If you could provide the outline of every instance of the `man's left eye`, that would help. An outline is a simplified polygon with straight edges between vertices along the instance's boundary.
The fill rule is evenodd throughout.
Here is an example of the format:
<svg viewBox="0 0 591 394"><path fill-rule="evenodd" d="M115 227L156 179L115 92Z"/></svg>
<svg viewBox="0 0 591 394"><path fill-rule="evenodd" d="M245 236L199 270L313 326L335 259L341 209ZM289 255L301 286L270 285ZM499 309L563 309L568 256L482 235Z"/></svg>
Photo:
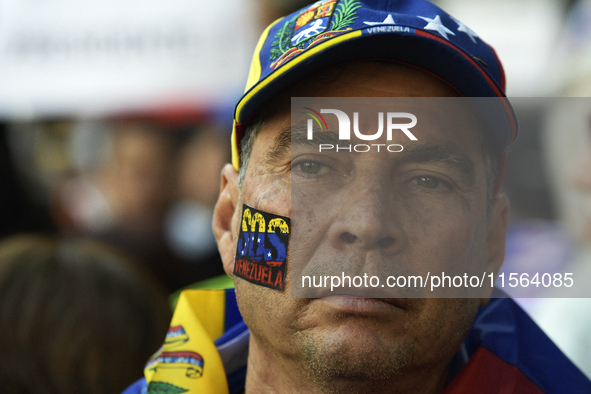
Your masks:
<svg viewBox="0 0 591 394"><path fill-rule="evenodd" d="M428 176L420 176L416 178L417 185L427 189L435 189L439 186L440 182L441 181L437 178Z"/></svg>

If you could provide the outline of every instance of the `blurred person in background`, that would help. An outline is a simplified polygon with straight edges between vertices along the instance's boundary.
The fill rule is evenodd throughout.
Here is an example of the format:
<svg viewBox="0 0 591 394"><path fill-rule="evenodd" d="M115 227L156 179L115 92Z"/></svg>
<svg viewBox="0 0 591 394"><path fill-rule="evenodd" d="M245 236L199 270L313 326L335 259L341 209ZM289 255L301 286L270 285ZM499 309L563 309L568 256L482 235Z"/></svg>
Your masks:
<svg viewBox="0 0 591 394"><path fill-rule="evenodd" d="M556 93L563 98L552 101L546 110L543 122L543 145L548 174L552 186L551 190L561 224L574 246L565 269L582 283L591 278L591 98L591 32L591 0L582 0L575 2L555 51L556 55L550 71L560 76L560 83ZM542 306L533 313L533 317L553 340L586 375L591 377L591 298L557 298L541 300Z"/></svg>
<svg viewBox="0 0 591 394"><path fill-rule="evenodd" d="M113 227L127 234L133 234L140 238L157 238L167 206L173 197L172 193L174 185L172 176L173 142L167 133L148 124L129 122L115 123L112 127L112 158L97 175L97 184L102 191L109 204L110 219Z"/></svg>
<svg viewBox="0 0 591 394"><path fill-rule="evenodd" d="M31 235L9 238L0 243L0 388L3 393L53 393L57 394L80 393L116 393L133 381L142 370L146 359L157 350L165 335L170 317L166 294L152 278L123 256L104 246L90 241L72 240Z"/></svg>
<svg viewBox="0 0 591 394"><path fill-rule="evenodd" d="M142 120L120 120L98 127L74 130L71 137L74 155L81 171L58 185L54 194L54 210L62 231L94 237L122 249L146 265L171 293L190 284L223 273L211 229L211 189L215 194L219 186L209 181L212 173L219 174L225 155L220 144L212 143L214 137L198 140L199 133L192 128L175 127L146 119ZM95 161L88 159L98 152L102 152Z"/></svg>
<svg viewBox="0 0 591 394"><path fill-rule="evenodd" d="M104 156L78 174L58 185L53 205L61 230L68 233L93 237L123 250L146 265L170 291L183 285L171 274L174 257L166 247L162 229L166 209L173 197L174 177L172 164L174 149L171 135L147 122L117 121L107 125L104 136L98 137L92 132L85 136L76 136L77 129L72 132L72 139L86 139L77 142L78 156L84 156L88 149L97 149L93 143L100 137L104 146Z"/></svg>
<svg viewBox="0 0 591 394"><path fill-rule="evenodd" d="M591 276L591 100L587 98L564 98L549 109L544 131L545 153L553 187L552 191L559 210L561 224L569 236L574 246L571 257L564 268L565 272L572 272L574 277L581 283L585 283ZM587 376L591 377L591 298L556 298L541 301L542 306L532 315L544 330Z"/></svg>
<svg viewBox="0 0 591 394"><path fill-rule="evenodd" d="M173 252L185 262L191 263L204 274L203 279L223 274L220 265L221 261L217 249L217 245L211 228L211 224L219 187L219 174L224 165L229 159L230 152L227 148L227 137L221 133L213 126L205 126L197 128L193 128L186 132L182 147L177 156L176 169L177 181L175 201L168 210L165 223L167 240Z"/></svg>

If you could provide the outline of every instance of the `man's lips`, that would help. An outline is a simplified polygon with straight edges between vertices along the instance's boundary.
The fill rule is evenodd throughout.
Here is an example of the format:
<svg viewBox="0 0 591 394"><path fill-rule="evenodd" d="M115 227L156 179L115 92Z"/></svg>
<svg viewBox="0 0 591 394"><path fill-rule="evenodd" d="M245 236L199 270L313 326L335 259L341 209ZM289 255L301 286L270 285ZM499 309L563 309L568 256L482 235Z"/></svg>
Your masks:
<svg viewBox="0 0 591 394"><path fill-rule="evenodd" d="M319 304L336 314L343 315L355 315L373 317L378 317L402 312L406 310L405 304L403 299L389 298L358 298L336 297L330 297L326 298L317 298L311 302Z"/></svg>

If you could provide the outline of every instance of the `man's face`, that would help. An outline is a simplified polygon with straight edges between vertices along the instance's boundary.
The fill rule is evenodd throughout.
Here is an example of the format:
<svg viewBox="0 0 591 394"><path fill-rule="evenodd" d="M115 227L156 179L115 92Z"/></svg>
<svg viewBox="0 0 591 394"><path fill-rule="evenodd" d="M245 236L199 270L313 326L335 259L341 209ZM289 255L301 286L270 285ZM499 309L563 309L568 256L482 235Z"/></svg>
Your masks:
<svg viewBox="0 0 591 394"><path fill-rule="evenodd" d="M386 380L406 371L429 369L436 376L443 376L449 362L460 346L481 303L481 299L383 299L327 298L305 299L292 298L290 269L295 250L302 266L314 265L320 257L333 256L335 262L375 261L419 265L426 261L441 267L458 261L470 262L484 270L497 270L503 258L506 223L506 201L497 199L491 214L487 215L486 171L479 134L469 127L429 127L415 128L419 146L428 154L430 147L442 147L454 157L461 157L469 168L438 163L434 160L404 160L404 153L351 155L342 163L337 155L324 161L312 151L292 143L291 152L279 141L282 132L291 128L290 108L283 108L268 119L254 143L243 187L236 202L232 223L233 246L235 251L242 203L260 210L292 218L293 229L303 225L310 232L291 240L285 291L279 292L258 286L237 278L235 282L239 306L245 321L251 330L254 346L250 350L302 363L306 375L318 383L327 379L363 379ZM328 81L320 77L289 93L294 96L361 97L444 97L458 95L448 85L425 73L411 68L361 63L343 68L338 77ZM298 184L327 195L322 204L294 217L292 188ZM227 271L231 271L230 243L219 242ZM409 139L401 133L390 142L407 145ZM435 387L446 384L440 379L431 384Z"/></svg>

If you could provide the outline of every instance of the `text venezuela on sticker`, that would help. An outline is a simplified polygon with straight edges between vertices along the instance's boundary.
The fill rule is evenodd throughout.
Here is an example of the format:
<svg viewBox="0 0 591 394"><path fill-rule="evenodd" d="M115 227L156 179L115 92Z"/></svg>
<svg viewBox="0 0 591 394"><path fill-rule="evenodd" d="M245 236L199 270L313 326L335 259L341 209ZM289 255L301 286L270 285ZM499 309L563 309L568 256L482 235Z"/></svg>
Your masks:
<svg viewBox="0 0 591 394"><path fill-rule="evenodd" d="M255 284L282 291L286 270L287 253L290 234L290 219L288 218L265 212L243 205L242 219L237 247L234 270L234 275Z"/></svg>

